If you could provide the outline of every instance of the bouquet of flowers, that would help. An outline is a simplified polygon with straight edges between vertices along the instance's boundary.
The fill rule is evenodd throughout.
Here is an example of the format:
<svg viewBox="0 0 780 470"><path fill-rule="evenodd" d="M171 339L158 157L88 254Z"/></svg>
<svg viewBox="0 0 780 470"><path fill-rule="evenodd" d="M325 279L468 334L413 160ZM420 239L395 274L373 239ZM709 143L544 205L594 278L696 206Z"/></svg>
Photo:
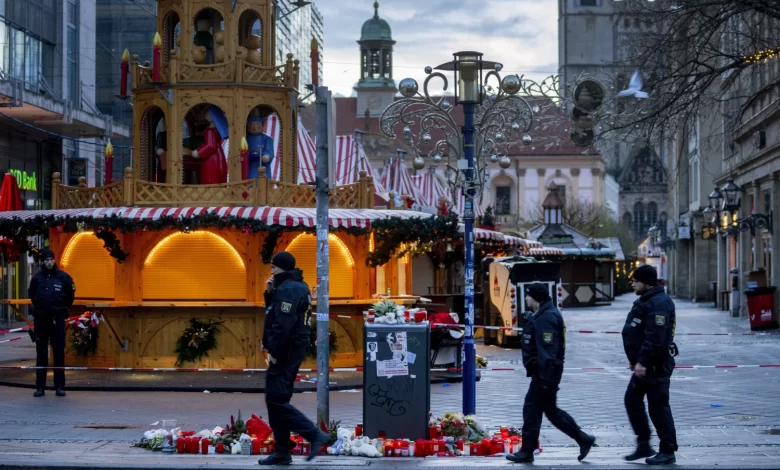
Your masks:
<svg viewBox="0 0 780 470"><path fill-rule="evenodd" d="M387 300L384 300L374 305L375 317L375 323L396 324L405 322L402 308L395 303Z"/></svg>
<svg viewBox="0 0 780 470"><path fill-rule="evenodd" d="M464 416L460 413L446 413L440 424L442 435L447 436L451 436L455 438L461 438L468 437L469 433L469 427Z"/></svg>
<svg viewBox="0 0 780 470"><path fill-rule="evenodd" d="M98 331L98 326L100 322L100 318L97 313L91 312L86 312L73 322L74 327L71 332L70 341L70 350L81 356L86 356L90 354L94 355L97 349Z"/></svg>
<svg viewBox="0 0 780 470"><path fill-rule="evenodd" d="M482 368L486 368L488 364L488 360L481 356L476 356L476 363L477 367Z"/></svg>

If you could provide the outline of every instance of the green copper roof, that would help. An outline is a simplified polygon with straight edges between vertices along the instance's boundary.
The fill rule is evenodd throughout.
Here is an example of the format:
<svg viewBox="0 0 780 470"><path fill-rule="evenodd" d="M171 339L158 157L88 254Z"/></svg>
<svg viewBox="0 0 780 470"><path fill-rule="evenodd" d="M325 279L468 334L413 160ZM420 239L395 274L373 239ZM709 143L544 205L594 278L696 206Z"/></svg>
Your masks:
<svg viewBox="0 0 780 470"><path fill-rule="evenodd" d="M378 12L379 5L378 1L375 1L374 6L375 12L373 17L364 23L362 27L361 41L374 40L385 40L392 41L392 36L391 29L388 23L379 17Z"/></svg>

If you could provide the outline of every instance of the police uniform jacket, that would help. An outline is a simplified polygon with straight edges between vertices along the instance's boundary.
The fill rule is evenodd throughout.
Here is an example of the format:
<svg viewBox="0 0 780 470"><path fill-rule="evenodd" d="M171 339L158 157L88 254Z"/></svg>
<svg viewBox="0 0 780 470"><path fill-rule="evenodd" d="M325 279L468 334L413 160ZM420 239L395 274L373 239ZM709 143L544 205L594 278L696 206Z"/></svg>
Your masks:
<svg viewBox="0 0 780 470"><path fill-rule="evenodd" d="M272 293L265 292L265 300L267 308L263 334L263 345L271 356L277 359L286 359L290 350L301 350L307 348L309 344L311 317L312 311L310 289L303 279L302 270L294 269L274 275L275 288Z"/></svg>
<svg viewBox="0 0 780 470"><path fill-rule="evenodd" d="M28 291L28 295L31 300L33 308L33 313L37 316L45 315L66 314L74 302L75 294L75 285L70 275L60 269L55 265L52 270L42 269L35 274L32 279Z"/></svg>
<svg viewBox="0 0 780 470"><path fill-rule="evenodd" d="M638 363L647 367L647 378L667 378L671 376L675 362L670 350L673 340L676 320L674 303L661 286L655 286L643 294L640 298L635 301L631 310L628 315L622 334L624 349L629 362L633 366Z"/></svg>
<svg viewBox="0 0 780 470"><path fill-rule="evenodd" d="M560 313L550 300L541 304L538 311L531 317L523 330L523 340L522 349L523 361L528 376L540 381L543 386L550 386L559 384L562 376L565 352L565 323Z"/></svg>

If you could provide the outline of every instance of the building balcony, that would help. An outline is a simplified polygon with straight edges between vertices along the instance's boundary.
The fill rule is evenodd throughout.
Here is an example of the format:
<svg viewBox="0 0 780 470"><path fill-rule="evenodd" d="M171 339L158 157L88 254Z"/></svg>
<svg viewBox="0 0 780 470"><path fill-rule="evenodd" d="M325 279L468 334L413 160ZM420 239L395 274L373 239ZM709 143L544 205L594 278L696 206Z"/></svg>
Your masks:
<svg viewBox="0 0 780 470"><path fill-rule="evenodd" d="M314 208L316 199L314 186L288 183L267 179L263 168L257 179L211 185L193 185L156 183L134 178L132 168L125 168L124 179L107 185L92 188L86 187L86 181L82 176L77 187L62 185L60 173L54 173L52 181L52 209L65 209L125 207L185 207L208 206L256 206ZM330 191L330 207L346 209L374 208L374 179L361 170L358 182L336 187Z"/></svg>

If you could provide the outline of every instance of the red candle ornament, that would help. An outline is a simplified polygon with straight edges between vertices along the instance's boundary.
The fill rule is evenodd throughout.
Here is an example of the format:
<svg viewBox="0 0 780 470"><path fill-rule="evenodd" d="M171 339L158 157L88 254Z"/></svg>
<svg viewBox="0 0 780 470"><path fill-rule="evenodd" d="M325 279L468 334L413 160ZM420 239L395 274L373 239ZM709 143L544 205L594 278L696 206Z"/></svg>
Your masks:
<svg viewBox="0 0 780 470"><path fill-rule="evenodd" d="M113 166L113 147L109 139L104 152L105 158L105 184L111 184L112 180Z"/></svg>
<svg viewBox="0 0 780 470"><path fill-rule="evenodd" d="M179 437L176 441L176 450L178 454L182 454L186 452L186 439L188 438L183 437Z"/></svg>
<svg viewBox="0 0 780 470"><path fill-rule="evenodd" d="M120 70L121 70L120 79L120 97L127 97L127 90L129 67L129 61L130 59L129 52L126 48L122 56Z"/></svg>
<svg viewBox="0 0 780 470"><path fill-rule="evenodd" d="M153 42L153 58L152 79L155 83L161 81L161 49L162 43L160 34L157 32L154 37Z"/></svg>

